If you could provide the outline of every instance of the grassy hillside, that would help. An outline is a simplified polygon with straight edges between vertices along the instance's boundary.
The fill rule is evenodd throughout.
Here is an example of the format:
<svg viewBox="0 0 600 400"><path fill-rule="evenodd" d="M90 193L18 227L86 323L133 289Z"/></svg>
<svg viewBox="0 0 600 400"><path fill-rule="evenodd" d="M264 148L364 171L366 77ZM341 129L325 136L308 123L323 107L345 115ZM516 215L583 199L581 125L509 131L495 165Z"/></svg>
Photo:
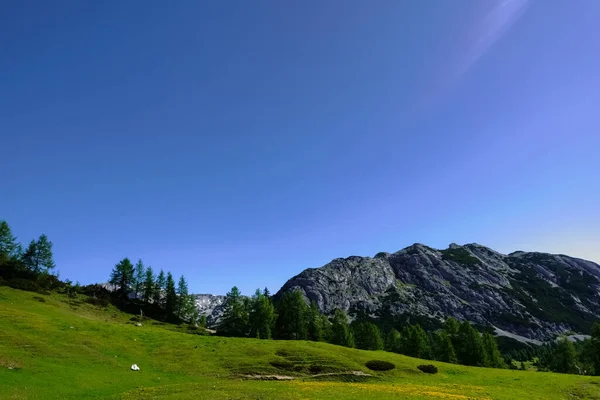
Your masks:
<svg viewBox="0 0 600 400"><path fill-rule="evenodd" d="M108 398L141 399L147 398L178 399L600 399L600 378L543 373L465 367L434 362L441 371L436 375L427 375L416 369L417 365L430 362L385 352L372 352L343 348L323 343L272 341L192 335L178 331L177 327L147 320L140 328L130 322L131 315L124 314L113 308L100 308L84 302L85 298L72 299L59 294L43 295L0 287L0 399L27 399ZM387 360L395 364L397 369L387 372L373 372L365 367L365 362L373 359ZM135 373L129 369L135 362L142 370ZM278 376L286 381L263 380L271 376Z"/></svg>

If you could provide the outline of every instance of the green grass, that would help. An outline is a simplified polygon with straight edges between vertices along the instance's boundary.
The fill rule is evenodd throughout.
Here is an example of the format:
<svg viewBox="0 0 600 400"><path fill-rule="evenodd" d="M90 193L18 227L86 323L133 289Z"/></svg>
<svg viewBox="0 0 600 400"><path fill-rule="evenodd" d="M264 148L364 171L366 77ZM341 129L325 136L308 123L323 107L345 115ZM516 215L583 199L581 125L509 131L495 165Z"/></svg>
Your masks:
<svg viewBox="0 0 600 400"><path fill-rule="evenodd" d="M434 376L417 371L417 365L431 362L380 351L372 352L343 348L327 344L299 341L266 341L193 335L179 332L177 327L147 322L140 328L130 322L131 315L124 314L110 306L106 309L97 308L82 301L57 294L43 295L0 287L0 399L144 399L148 398L171 399L461 399L600 399L600 378L545 373L474 368L433 362L441 371ZM397 368L386 372L374 372L365 367L366 362L375 359L393 362ZM249 380L248 375L284 375L296 378L289 381ZM140 372L129 371L133 362L140 366ZM373 376L356 375L356 371Z"/></svg>

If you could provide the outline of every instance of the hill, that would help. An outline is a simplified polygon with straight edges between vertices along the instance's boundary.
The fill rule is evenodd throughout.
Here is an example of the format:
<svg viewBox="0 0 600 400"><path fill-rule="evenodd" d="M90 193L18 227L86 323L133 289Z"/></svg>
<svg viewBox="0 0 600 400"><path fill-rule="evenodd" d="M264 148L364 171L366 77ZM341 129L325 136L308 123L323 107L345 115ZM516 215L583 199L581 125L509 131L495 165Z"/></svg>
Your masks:
<svg viewBox="0 0 600 400"><path fill-rule="evenodd" d="M89 304L87 296L79 295L73 298L60 294L40 294L0 287L0 399L37 399L100 398L141 399L146 398L193 399L412 399L600 399L600 379L591 377L468 367L435 362L441 372L435 375L424 374L416 369L419 364L432 362L380 351L374 352L344 348L327 344L301 341L280 341L214 337L185 333L184 328L150 320L143 322L141 328L132 322L133 315L123 313L109 305L105 307ZM392 362L397 368L387 372L374 372L365 367L366 362L375 359ZM129 369L134 362L142 369L138 373ZM290 380L273 381L275 377Z"/></svg>
<svg viewBox="0 0 600 400"><path fill-rule="evenodd" d="M437 250L421 244L416 244L392 254L380 252L374 258L357 256L337 259L320 268L306 270L291 279L282 287L277 296L286 291L300 289L309 300L317 303L321 311L328 314L338 307L352 315L361 313L385 323L385 319L419 321L423 324L435 324L450 316L475 323L498 328L497 333L507 333L523 339L546 341L566 332L589 333L592 324L600 318L600 266L592 262L562 255L519 252L505 255L475 243L462 246L453 244L446 250Z"/></svg>

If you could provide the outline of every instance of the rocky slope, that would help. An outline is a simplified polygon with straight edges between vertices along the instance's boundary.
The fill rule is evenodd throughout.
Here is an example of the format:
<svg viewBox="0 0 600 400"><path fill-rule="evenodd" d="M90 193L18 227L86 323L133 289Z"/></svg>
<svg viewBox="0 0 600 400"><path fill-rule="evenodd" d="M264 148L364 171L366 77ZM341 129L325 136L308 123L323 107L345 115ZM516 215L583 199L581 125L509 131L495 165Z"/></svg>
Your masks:
<svg viewBox="0 0 600 400"><path fill-rule="evenodd" d="M220 320L223 314L223 308L225 297L221 295L203 294L193 294L194 300L196 306L200 312L201 315L207 315L207 322L208 326L215 326Z"/></svg>
<svg viewBox="0 0 600 400"><path fill-rule="evenodd" d="M316 302L323 313L331 313L337 308L348 311L352 316L361 313L384 320L429 321L434 324L449 316L496 328L501 332L533 340L549 340L558 334L568 332L587 333L592 322L600 319L600 266L595 263L562 255L518 252L505 255L475 243L462 246L452 244L447 250L437 250L420 244L416 244L392 254L379 252L374 258L357 256L337 259L320 268L306 270L288 281L276 296L284 291L300 289L308 300Z"/></svg>

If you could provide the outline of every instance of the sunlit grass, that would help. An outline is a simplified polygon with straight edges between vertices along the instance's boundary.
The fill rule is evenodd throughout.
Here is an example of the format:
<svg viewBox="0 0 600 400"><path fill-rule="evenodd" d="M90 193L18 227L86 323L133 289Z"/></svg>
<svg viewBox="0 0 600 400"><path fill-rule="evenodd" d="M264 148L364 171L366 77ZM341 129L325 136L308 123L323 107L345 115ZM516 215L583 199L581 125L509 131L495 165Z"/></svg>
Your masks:
<svg viewBox="0 0 600 400"><path fill-rule="evenodd" d="M129 322L131 317L110 306L106 309L98 308L79 300L56 294L46 296L0 287L0 399L124 398L197 399L487 399L600 399L600 378L545 373L475 368L437 363L440 373L428 376L415 368L424 361L390 353L362 351L313 342L266 341L193 335L177 332L174 326L147 322L140 328ZM372 372L364 364L373 358L395 363L396 369L386 372ZM294 377L289 381L261 381L246 379L251 375L276 375ZM135 373L129 369L135 362L142 370ZM315 377L317 369L326 375ZM373 376L354 375L356 371Z"/></svg>

